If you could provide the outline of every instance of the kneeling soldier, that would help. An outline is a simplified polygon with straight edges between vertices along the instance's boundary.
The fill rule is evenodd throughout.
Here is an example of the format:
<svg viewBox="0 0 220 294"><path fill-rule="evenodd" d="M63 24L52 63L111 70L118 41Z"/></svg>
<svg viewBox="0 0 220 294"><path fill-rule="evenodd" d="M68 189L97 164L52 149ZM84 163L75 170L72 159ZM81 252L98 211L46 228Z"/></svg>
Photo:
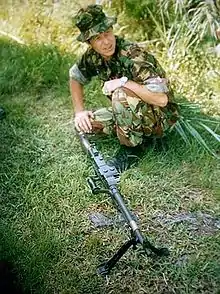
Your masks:
<svg viewBox="0 0 220 294"><path fill-rule="evenodd" d="M175 104L171 102L172 98L172 93L165 75L164 71L157 61L154 56L136 44L127 41L120 37L114 35L112 27L116 22L116 18L106 16L102 10L102 6L98 5L90 5L85 9L81 9L76 16L76 25L81 32L77 39L82 42L87 42L89 46L87 50L75 64L71 68L69 72L70 78L70 86L75 112L75 116L74 120L77 130L89 133L103 133L108 134L113 133L118 137L120 144L129 147L134 147L142 144L145 137L162 137L170 127L177 120L178 116ZM101 108L94 112L85 109L83 101L83 86L90 81L93 76L97 76L104 82L103 93L111 99L111 107L107 108Z"/></svg>

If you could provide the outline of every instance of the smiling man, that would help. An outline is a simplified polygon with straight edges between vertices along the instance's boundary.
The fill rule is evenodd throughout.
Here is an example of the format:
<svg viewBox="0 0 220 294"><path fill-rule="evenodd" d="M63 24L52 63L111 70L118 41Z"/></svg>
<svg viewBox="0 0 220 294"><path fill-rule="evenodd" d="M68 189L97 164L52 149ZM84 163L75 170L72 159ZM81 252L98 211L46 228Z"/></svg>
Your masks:
<svg viewBox="0 0 220 294"><path fill-rule="evenodd" d="M116 23L116 18L106 16L103 11L101 5L90 5L85 9L81 9L76 16L76 25L81 32L77 39L82 42L87 42L89 48L71 68L69 72L70 76L70 86L75 113L74 123L78 131L82 131L88 133L104 133L108 134L113 133L118 137L120 144L129 147L134 147L142 144L145 137L162 137L170 127L177 120L177 112L174 104L170 101L172 96L165 73L153 55L137 45L114 35L112 26ZM103 92L111 101L111 107L107 108L102 108L93 112L84 108L84 101L83 86L90 82L93 76L98 76L103 82Z"/></svg>

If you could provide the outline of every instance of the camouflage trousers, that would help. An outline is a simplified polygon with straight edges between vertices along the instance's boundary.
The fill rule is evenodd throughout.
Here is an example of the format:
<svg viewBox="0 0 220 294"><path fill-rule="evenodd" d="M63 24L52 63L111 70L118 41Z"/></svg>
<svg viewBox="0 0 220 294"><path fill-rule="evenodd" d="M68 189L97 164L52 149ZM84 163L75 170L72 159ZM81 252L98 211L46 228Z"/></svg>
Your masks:
<svg viewBox="0 0 220 294"><path fill-rule="evenodd" d="M124 88L117 88L112 95L112 107L99 109L94 112L94 118L92 121L93 133L115 134L118 137L120 144L132 147L142 144L144 136L148 137L153 136L162 137L170 126L170 124L167 120L164 113L160 107L149 105L136 96L134 92Z"/></svg>

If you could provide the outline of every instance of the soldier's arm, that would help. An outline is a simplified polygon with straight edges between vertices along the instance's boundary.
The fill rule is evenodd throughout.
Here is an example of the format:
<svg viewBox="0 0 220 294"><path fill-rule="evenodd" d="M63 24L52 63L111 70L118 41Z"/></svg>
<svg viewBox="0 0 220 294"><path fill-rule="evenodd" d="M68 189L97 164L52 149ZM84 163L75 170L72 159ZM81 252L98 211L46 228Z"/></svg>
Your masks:
<svg viewBox="0 0 220 294"><path fill-rule="evenodd" d="M79 112L84 110L83 93L83 86L77 81L70 78L70 89L72 100L73 105L74 107L75 113Z"/></svg>
<svg viewBox="0 0 220 294"><path fill-rule="evenodd" d="M90 133L92 129L92 124L91 126L90 118L94 116L93 115L92 112L84 109L83 94L83 86L77 81L70 78L70 88L72 99L73 104L75 112L74 123L78 131L82 131L88 133Z"/></svg>
<svg viewBox="0 0 220 294"><path fill-rule="evenodd" d="M72 99L73 104L75 112L74 122L76 127L78 131L84 131L82 132L90 133L92 129L91 121L90 120L93 116L92 111L85 110L84 105L84 101L83 85L87 82L89 81L90 77L83 74L79 68L78 64L74 64L70 69L69 73L70 79L70 88ZM83 62L85 58L81 60L81 64Z"/></svg>
<svg viewBox="0 0 220 294"><path fill-rule="evenodd" d="M125 85L125 87L132 91L145 102L149 104L155 105L160 107L164 107L167 105L168 101L168 97L165 93L159 92L152 92L146 88L146 87L135 82L129 80Z"/></svg>
<svg viewBox="0 0 220 294"><path fill-rule="evenodd" d="M125 91L126 89L130 90L141 99L146 103L161 107L165 107L167 105L168 101L168 97L166 93L164 93L162 85L158 86L157 84L151 84L149 88L151 89L151 91L145 86L147 85L143 85L131 80L130 80L125 83L124 87ZM116 79L105 82L103 89L104 90L104 94L106 94L105 91L111 93L116 89L120 87L121 87L121 83L120 79Z"/></svg>
<svg viewBox="0 0 220 294"><path fill-rule="evenodd" d="M170 90L166 79L165 78L165 72L159 63L153 55L148 53L148 51L136 45L132 45L128 50L128 56L133 60L134 64L133 79L127 82L125 86L126 87L131 90L145 102L154 105L161 107L165 107L168 102L168 94Z"/></svg>

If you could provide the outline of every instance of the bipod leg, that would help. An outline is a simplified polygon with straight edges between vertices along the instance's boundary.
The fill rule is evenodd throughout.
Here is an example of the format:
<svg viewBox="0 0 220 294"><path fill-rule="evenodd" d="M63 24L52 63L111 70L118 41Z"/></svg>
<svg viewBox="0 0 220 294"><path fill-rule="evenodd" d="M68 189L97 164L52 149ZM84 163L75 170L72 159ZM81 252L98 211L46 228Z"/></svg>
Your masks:
<svg viewBox="0 0 220 294"><path fill-rule="evenodd" d="M115 265L119 260L127 251L133 244L135 250L137 243L137 242L135 238L133 238L125 242L113 256L114 257L110 258L107 262L105 262L98 266L97 270L98 274L105 276L105 275L109 274L110 271Z"/></svg>
<svg viewBox="0 0 220 294"><path fill-rule="evenodd" d="M149 249L154 253L159 256L169 256L170 253L168 249L164 247L162 248L157 248L150 243L147 239L145 239L143 244L143 248L146 250L147 249Z"/></svg>

